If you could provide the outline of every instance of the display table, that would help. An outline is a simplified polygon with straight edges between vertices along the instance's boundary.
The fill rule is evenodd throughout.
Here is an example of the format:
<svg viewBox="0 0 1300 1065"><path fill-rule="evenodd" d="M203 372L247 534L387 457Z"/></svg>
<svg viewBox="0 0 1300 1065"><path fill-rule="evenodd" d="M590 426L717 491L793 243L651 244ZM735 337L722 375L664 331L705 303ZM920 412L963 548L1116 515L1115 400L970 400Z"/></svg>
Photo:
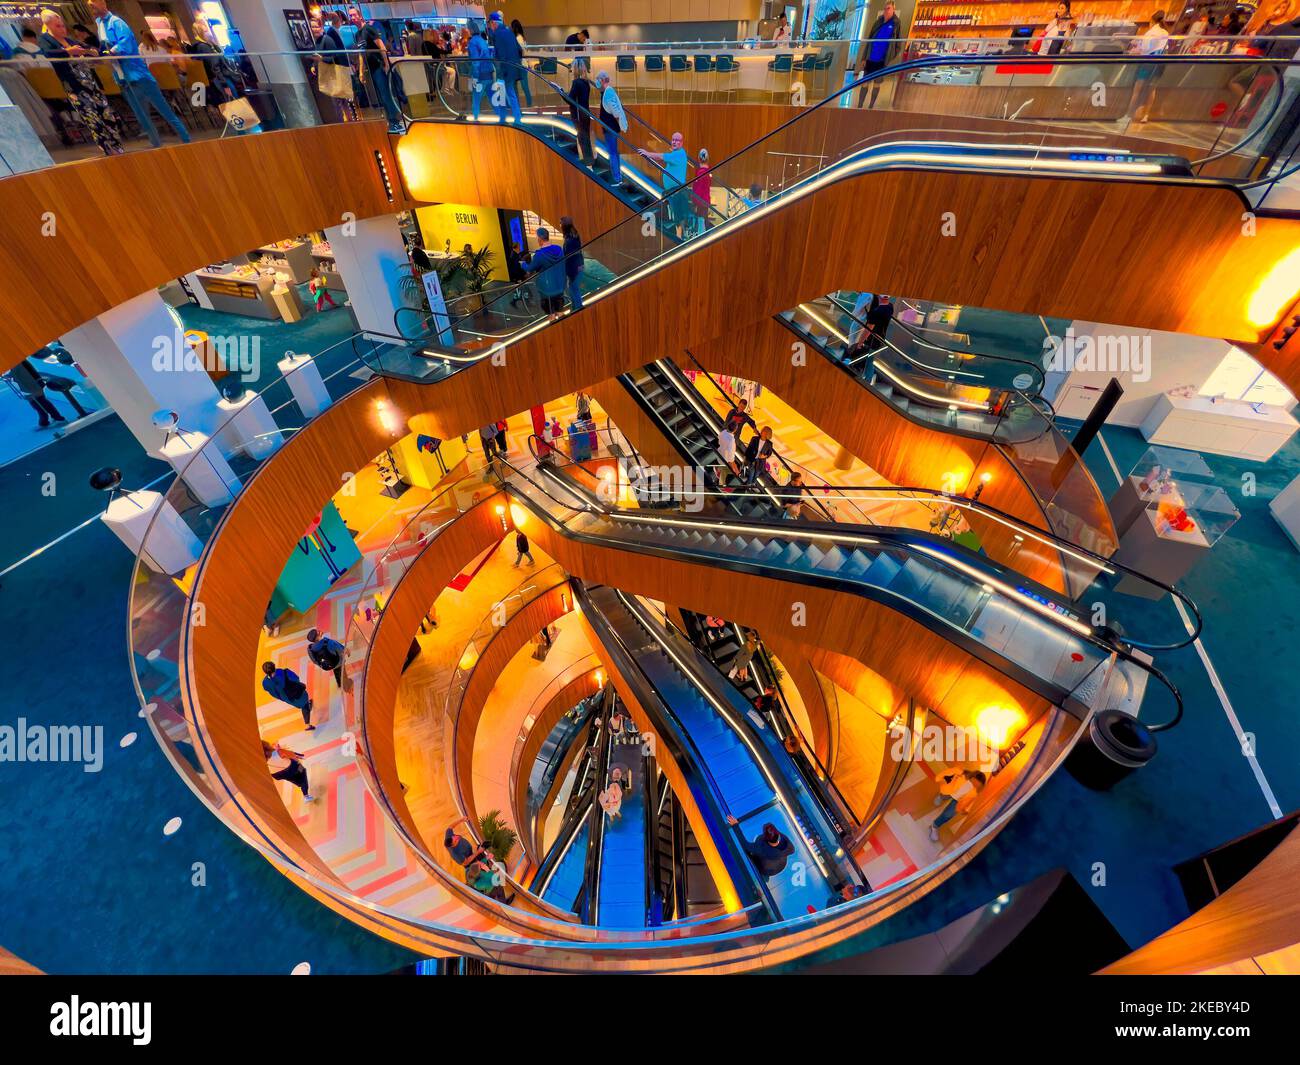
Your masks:
<svg viewBox="0 0 1300 1065"><path fill-rule="evenodd" d="M330 406L331 400L318 367L313 359L305 355L289 354L277 363L277 367L287 382L293 397L305 418L313 418Z"/></svg>
<svg viewBox="0 0 1300 1065"><path fill-rule="evenodd" d="M307 241L294 241L280 247L274 246L263 246L255 250L261 255L261 265L272 267L277 273L285 275L291 281L298 284L306 283L310 277L310 272L314 265L311 246Z"/></svg>
<svg viewBox="0 0 1300 1065"><path fill-rule="evenodd" d="M217 445L204 449L210 438L201 432L188 431L171 437L161 450L161 455L172 467L202 504L209 507L220 506L230 502L242 486Z"/></svg>
<svg viewBox="0 0 1300 1065"><path fill-rule="evenodd" d="M217 431L218 446L227 457L239 452L258 460L266 458L278 448L282 440L281 434L263 398L249 389L237 400L222 399L217 402L222 428Z"/></svg>
<svg viewBox="0 0 1300 1065"><path fill-rule="evenodd" d="M1203 396L1174 396L1163 394L1157 398L1152 409L1140 426L1143 436L1150 442L1232 457L1262 460L1270 459L1296 432L1300 425L1290 413L1277 407L1264 406L1257 412L1251 403L1239 400L1213 400Z"/></svg>
<svg viewBox="0 0 1300 1065"><path fill-rule="evenodd" d="M143 557L146 563L157 572L176 576L197 562L202 550L202 543L162 494L154 491L140 490L117 495L100 518L133 554ZM147 551L142 550L146 534L148 538Z"/></svg>
<svg viewBox="0 0 1300 1065"><path fill-rule="evenodd" d="M280 317L270 295L276 280L272 274L237 274L235 266L225 268L213 268L197 271L194 276L198 278L214 310L257 318L272 319Z"/></svg>
<svg viewBox="0 0 1300 1065"><path fill-rule="evenodd" d="M1275 519L1295 545L1300 549L1300 477L1297 477L1272 499L1269 504L1269 509Z"/></svg>
<svg viewBox="0 0 1300 1065"><path fill-rule="evenodd" d="M1120 539L1120 549L1113 556L1114 560L1134 570L1170 585L1176 585L1208 550L1212 544L1198 525L1184 532L1176 530L1161 522L1155 508L1143 509ZM1167 593L1157 586L1128 574L1123 574L1116 587L1119 592L1153 600L1163 598Z"/></svg>

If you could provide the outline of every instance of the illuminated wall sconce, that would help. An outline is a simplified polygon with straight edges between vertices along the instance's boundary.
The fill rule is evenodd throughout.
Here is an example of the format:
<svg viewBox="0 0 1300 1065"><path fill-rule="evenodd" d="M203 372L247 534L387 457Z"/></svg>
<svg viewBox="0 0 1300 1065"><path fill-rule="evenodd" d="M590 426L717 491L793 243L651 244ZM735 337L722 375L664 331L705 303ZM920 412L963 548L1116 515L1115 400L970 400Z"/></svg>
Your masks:
<svg viewBox="0 0 1300 1065"><path fill-rule="evenodd" d="M1300 245L1276 262L1259 280L1249 298L1246 311L1249 324L1254 328L1261 329L1273 324L1300 294Z"/></svg>
<svg viewBox="0 0 1300 1065"><path fill-rule="evenodd" d="M570 611L571 607L569 596L567 592L561 592L561 598L562 612L567 613Z"/></svg>
<svg viewBox="0 0 1300 1065"><path fill-rule="evenodd" d="M398 420L395 413L387 401L383 399L377 399L375 403L377 416L382 429L391 435L397 435L399 426Z"/></svg>
<svg viewBox="0 0 1300 1065"><path fill-rule="evenodd" d="M509 526L505 516L506 512L506 507L502 504L498 504L495 508L495 512L499 520L504 534L509 531Z"/></svg>
<svg viewBox="0 0 1300 1065"><path fill-rule="evenodd" d="M984 742L1000 750L1004 750L1027 722L1025 715L1018 707L994 704L985 707L976 714L975 727L980 738Z"/></svg>
<svg viewBox="0 0 1300 1065"><path fill-rule="evenodd" d="M510 518L516 528L522 528L528 523L528 512L521 506L517 503L511 502L509 508Z"/></svg>
<svg viewBox="0 0 1300 1065"><path fill-rule="evenodd" d="M599 689L603 689L604 683L604 676L602 671L597 670L595 674L595 679Z"/></svg>
<svg viewBox="0 0 1300 1065"><path fill-rule="evenodd" d="M980 475L979 481L972 496L973 501L978 500L986 485L991 481L992 477L991 473L985 472Z"/></svg>

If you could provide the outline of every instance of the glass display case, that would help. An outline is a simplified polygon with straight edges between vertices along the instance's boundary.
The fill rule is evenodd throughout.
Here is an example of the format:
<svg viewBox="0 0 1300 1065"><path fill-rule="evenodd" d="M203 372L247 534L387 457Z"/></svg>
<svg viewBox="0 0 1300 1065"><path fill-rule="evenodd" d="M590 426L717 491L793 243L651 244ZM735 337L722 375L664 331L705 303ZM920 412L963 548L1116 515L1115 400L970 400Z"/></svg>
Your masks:
<svg viewBox="0 0 1300 1065"><path fill-rule="evenodd" d="M1241 517L1225 490L1211 482L1212 472L1199 454L1178 449L1149 447L1112 499L1112 512L1121 543L1114 560L1168 585L1174 585L1186 575L1205 551L1210 550ZM1119 591L1148 598L1159 596L1157 587L1125 575L1116 586Z"/></svg>

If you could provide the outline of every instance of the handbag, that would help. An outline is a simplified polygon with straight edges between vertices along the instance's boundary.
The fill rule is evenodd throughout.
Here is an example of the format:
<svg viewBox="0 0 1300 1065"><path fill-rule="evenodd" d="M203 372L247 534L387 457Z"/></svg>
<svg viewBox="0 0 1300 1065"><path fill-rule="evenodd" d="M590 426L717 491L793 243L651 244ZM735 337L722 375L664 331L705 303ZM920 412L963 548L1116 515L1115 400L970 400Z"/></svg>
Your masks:
<svg viewBox="0 0 1300 1065"><path fill-rule="evenodd" d="M354 96L350 67L321 61L318 65L318 83L321 93L336 99L352 100Z"/></svg>

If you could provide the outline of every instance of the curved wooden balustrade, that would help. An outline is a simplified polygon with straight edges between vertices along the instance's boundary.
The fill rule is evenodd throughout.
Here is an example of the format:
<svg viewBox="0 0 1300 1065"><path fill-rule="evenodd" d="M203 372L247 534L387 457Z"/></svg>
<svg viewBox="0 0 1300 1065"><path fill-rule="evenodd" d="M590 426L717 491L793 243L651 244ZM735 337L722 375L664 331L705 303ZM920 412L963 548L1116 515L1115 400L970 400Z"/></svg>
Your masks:
<svg viewBox="0 0 1300 1065"><path fill-rule="evenodd" d="M1300 897L1295 888L1300 879L1300 828L1294 830L1248 875L1181 923L1101 971L1109 975L1194 974L1249 958L1256 958L1295 945L1300 938Z"/></svg>
<svg viewBox="0 0 1300 1065"><path fill-rule="evenodd" d="M0 254L0 306L9 327L0 338L0 365L6 368L51 339L124 301L196 268L284 236L337 224L350 212L358 218L409 208L422 200L532 208L546 217L573 216L589 239L626 215L626 208L567 161L532 137L508 126L445 123L418 125L401 151L413 188L406 188L381 122L331 125L186 145L72 164L0 179L0 215L10 223ZM1253 236L1243 236L1243 202L1232 189L1044 178L912 174L876 175L858 187L858 210L846 210L832 199L803 216L803 233L766 244L753 266L788 275L815 264L824 244L837 262L847 243L858 251L859 268L799 289L803 300L849 284L983 307L1225 337L1253 346L1281 316L1287 301L1282 298L1267 321L1252 321L1248 312L1254 281L1300 244L1300 221L1258 218ZM767 131L780 110L755 106L692 110L691 144L707 143L717 161L733 143ZM831 122L844 124L832 143L850 145L899 121L850 109L824 109ZM1300 392L1300 361L1275 356L1265 345L1259 359ZM949 210L957 217L957 236L940 237L941 215ZM390 201L374 159L377 151L388 168L393 197ZM924 127L947 128L943 116L908 116ZM250 174L262 181L256 195L244 194ZM872 202L871 225L863 225L862 202ZM804 134L822 144L811 123Z"/></svg>
<svg viewBox="0 0 1300 1065"><path fill-rule="evenodd" d="M581 701L601 690L602 669L588 668L551 696L539 711L535 706L528 711L534 718L514 763L515 769L515 785L513 797L513 824L518 826L522 846L532 861L539 862L544 855L544 842L538 834L539 825L525 815L528 807L527 794L532 767L543 744L565 714ZM584 746L576 738L563 755L550 787L538 800L539 820L553 806L571 766Z"/></svg>

